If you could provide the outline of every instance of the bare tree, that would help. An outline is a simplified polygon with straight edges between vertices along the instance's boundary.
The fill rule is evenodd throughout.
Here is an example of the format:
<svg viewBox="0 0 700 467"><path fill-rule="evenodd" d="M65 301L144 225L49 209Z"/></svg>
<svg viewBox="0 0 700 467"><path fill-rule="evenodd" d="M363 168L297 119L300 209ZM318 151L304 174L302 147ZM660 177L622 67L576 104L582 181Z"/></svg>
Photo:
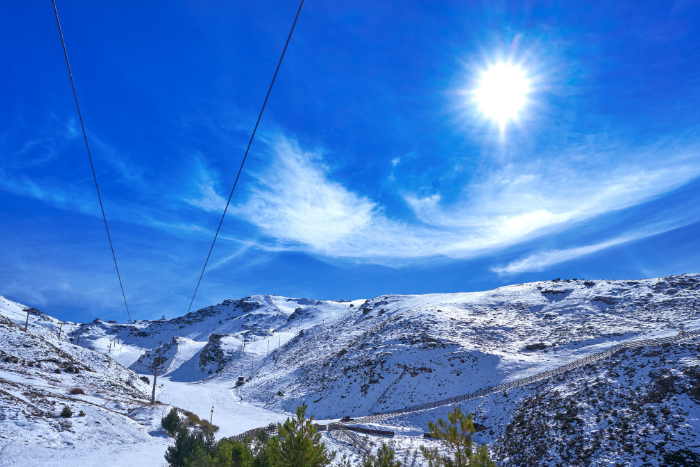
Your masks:
<svg viewBox="0 0 700 467"><path fill-rule="evenodd" d="M165 363L168 359L165 357L154 357L152 361L148 366L149 371L153 374L153 384L152 391L151 404L155 404L155 393L157 374L162 374Z"/></svg>

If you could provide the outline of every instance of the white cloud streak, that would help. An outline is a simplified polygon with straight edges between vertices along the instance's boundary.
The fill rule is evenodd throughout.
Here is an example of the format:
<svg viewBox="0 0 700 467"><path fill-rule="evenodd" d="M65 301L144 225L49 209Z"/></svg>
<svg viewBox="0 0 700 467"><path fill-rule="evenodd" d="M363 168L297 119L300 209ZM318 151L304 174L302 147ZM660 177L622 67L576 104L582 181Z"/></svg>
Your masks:
<svg viewBox="0 0 700 467"><path fill-rule="evenodd" d="M101 216L96 196L92 197L88 195L83 191L73 186L59 187L47 184L40 184L25 176L15 176L1 169L0 170L0 189L21 196L34 198L62 208L74 210L88 215L97 216Z"/></svg>
<svg viewBox="0 0 700 467"><path fill-rule="evenodd" d="M642 238L649 235L630 235L591 245L573 248L558 250L551 250L534 254L520 260L514 261L503 267L495 267L491 270L500 274L514 274L526 272L535 272L542 271L551 266L597 252L607 248L625 243Z"/></svg>
<svg viewBox="0 0 700 467"><path fill-rule="evenodd" d="M486 254L551 233L563 231L576 223L652 200L688 183L700 175L700 160L696 151L653 148L637 156L619 147L614 157L609 153L597 153L591 148L582 148L546 162L516 163L485 171L465 186L455 202L446 203L439 192L427 197L404 191L401 196L414 214L413 218L396 219L387 214L383 206L335 181L321 154L304 150L293 140L278 135L261 139L268 146L271 159L269 166L253 174L254 182L243 185L245 197L229 211L257 228L258 239L221 239L250 244L251 248L267 252L298 251L325 257L394 266L431 259L465 259ZM59 187L33 181L26 177L12 175L0 169L0 189L94 216L101 215L94 196L71 186ZM592 245L537 253L493 270L503 274L538 270L615 245L654 234L631 227L625 234ZM179 199L185 203L218 215L225 207L225 198L219 194L216 174L197 161L194 192ZM159 220L166 214L155 209L142 210L134 217L132 208L115 206L110 212L116 211L117 217L171 231L211 233L190 221L174 218ZM689 224L696 217L680 214L670 209L664 221L669 225L656 229L656 233ZM236 259L245 252L246 248L217 263L216 267ZM393 169L399 162L398 158L391 161Z"/></svg>
<svg viewBox="0 0 700 467"><path fill-rule="evenodd" d="M333 258L343 258L372 263L395 265L421 258L467 258L498 250L545 234L563 230L574 223L651 200L687 183L700 175L700 164L694 154L665 155L666 164L632 163L611 167L575 169L561 162L528 166L512 164L482 177L483 182L465 187L461 200L451 205L444 205L439 194L423 197L408 193L402 195L415 214L415 219L397 220L388 216L382 206L334 181L320 154L302 150L296 142L283 137L268 140L272 161L268 168L258 173L245 201L232 209L232 213L245 219L282 247ZM634 238L639 238L639 234L631 234L593 246L547 253L502 269L515 271L530 264L553 264L561 258L580 256Z"/></svg>
<svg viewBox="0 0 700 467"><path fill-rule="evenodd" d="M199 190L198 196L193 198L183 198L183 200L189 204L210 212L222 212L226 204L226 199L216 193L215 189L215 185L213 177L200 161L197 161L197 169L198 177L196 184Z"/></svg>

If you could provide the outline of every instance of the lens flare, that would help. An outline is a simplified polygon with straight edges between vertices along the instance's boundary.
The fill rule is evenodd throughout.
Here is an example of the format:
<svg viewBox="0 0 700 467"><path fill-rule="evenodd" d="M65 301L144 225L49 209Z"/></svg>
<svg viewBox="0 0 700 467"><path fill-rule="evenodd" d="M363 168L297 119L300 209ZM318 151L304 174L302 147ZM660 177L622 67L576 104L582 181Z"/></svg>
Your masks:
<svg viewBox="0 0 700 467"><path fill-rule="evenodd" d="M516 66L506 63L502 63L493 66L483 73L478 88L475 93L476 101L481 111L489 117L496 120L503 128L508 120L517 119L519 111L523 108L527 101L527 95L530 90L530 83L522 69Z"/></svg>

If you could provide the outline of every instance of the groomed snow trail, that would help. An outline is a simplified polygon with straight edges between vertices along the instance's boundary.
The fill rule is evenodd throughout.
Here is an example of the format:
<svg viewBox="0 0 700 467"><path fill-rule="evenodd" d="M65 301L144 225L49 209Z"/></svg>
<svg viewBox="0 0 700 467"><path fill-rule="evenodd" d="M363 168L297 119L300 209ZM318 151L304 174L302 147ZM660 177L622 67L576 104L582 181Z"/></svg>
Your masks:
<svg viewBox="0 0 700 467"><path fill-rule="evenodd" d="M216 435L217 439L234 435L272 423L283 422L291 414L284 414L270 411L242 401L234 395L229 384L220 384L213 381L205 383L193 383L173 381L166 375L158 380L157 400L163 403L172 405L193 412L201 418L209 420L211 408L214 407L213 424L221 427Z"/></svg>

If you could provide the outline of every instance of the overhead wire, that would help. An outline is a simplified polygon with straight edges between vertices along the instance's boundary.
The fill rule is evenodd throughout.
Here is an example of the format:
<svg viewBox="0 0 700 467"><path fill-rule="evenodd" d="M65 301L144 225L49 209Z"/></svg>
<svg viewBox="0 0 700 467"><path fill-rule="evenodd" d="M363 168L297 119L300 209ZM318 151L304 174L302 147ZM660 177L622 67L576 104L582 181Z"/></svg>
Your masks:
<svg viewBox="0 0 700 467"><path fill-rule="evenodd" d="M98 184L84 124L72 72L70 65L65 42L58 14L55 0L52 0L53 7L67 67L74 97L81 127L93 177L99 203L111 251L122 294L130 325L132 322L126 298L114 250L108 225Z"/></svg>
<svg viewBox="0 0 700 467"><path fill-rule="evenodd" d="M291 38L303 6L305 0L301 0L300 4L280 58L255 125L247 147L225 207L208 254L194 293L187 311L189 313L193 303L212 252L224 219L239 179L248 154L272 89Z"/></svg>

